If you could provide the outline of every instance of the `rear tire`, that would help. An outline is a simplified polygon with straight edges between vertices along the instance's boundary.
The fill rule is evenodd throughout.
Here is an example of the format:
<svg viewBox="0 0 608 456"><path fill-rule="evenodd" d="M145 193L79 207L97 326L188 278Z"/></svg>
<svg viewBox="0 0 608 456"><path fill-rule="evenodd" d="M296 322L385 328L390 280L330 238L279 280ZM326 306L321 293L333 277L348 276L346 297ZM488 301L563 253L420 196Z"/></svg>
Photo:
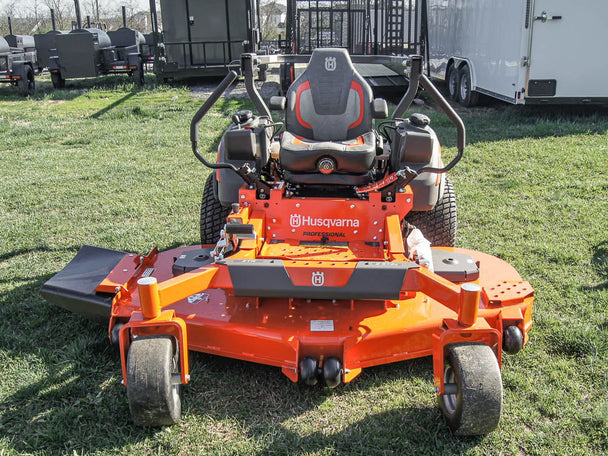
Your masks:
<svg viewBox="0 0 608 456"><path fill-rule="evenodd" d="M176 378L179 374L179 353L174 354L172 338L168 336L141 337L132 341L127 355L127 394L131 415L136 425L156 427L175 424L181 418L181 385Z"/></svg>
<svg viewBox="0 0 608 456"><path fill-rule="evenodd" d="M216 244L219 239L221 230L226 222L226 217L230 214L230 209L221 205L220 201L215 197L214 186L216 187L217 183L214 170L207 178L205 183L201 205L200 222L201 244Z"/></svg>
<svg viewBox="0 0 608 456"><path fill-rule="evenodd" d="M459 83L458 100L461 105L467 107L471 107L477 105L479 98L479 93L472 90L471 76L470 69L468 65L464 65L459 72Z"/></svg>
<svg viewBox="0 0 608 456"><path fill-rule="evenodd" d="M438 396L439 405L451 430L457 435L484 435L494 430L498 425L502 410L502 380L497 360L491 348L484 344L453 344L448 347L447 359L444 368L444 383L455 387L455 393L448 393Z"/></svg>
<svg viewBox="0 0 608 456"><path fill-rule="evenodd" d="M19 93L25 97L33 95L35 91L35 82L33 69L29 67L26 68L25 75L18 81L17 85Z"/></svg>
<svg viewBox="0 0 608 456"><path fill-rule="evenodd" d="M427 211L413 211L406 215L405 220L409 223L420 229L424 236L434 246L441 246L454 247L456 238L457 228L457 211L455 194L453 185L450 179L446 177L445 180L444 191L442 197L432 209Z"/></svg>
<svg viewBox="0 0 608 456"><path fill-rule="evenodd" d="M460 81L459 76L459 71L455 66L451 66L448 70L446 80L448 92L449 97L453 100L458 100L458 96L460 88L459 85Z"/></svg>

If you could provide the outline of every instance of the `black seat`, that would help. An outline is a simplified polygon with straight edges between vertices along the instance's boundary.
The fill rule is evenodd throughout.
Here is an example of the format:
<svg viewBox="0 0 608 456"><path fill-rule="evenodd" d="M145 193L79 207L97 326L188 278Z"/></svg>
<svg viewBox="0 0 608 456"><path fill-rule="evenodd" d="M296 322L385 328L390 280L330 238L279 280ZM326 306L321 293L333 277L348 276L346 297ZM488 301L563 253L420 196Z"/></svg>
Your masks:
<svg viewBox="0 0 608 456"><path fill-rule="evenodd" d="M306 69L288 90L285 117L286 129L281 139L281 164L286 172L285 179L298 183L361 185L370 181L376 154L376 136L373 130L373 119L377 117L371 88L355 69L345 49L315 49Z"/></svg>

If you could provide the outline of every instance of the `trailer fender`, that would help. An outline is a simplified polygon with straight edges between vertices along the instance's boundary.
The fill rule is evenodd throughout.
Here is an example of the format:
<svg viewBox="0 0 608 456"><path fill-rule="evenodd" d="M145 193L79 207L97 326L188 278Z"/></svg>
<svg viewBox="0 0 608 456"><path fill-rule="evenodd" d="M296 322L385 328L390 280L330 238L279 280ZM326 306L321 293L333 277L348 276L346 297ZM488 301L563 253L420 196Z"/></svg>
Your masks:
<svg viewBox="0 0 608 456"><path fill-rule="evenodd" d="M25 78L26 77L27 67L29 66L26 61L13 61L12 68L12 73L13 77Z"/></svg>
<svg viewBox="0 0 608 456"><path fill-rule="evenodd" d="M471 90L477 90L476 79L476 75L475 68L472 62L467 58L453 57L449 60L453 62L452 66L460 70L463 66L467 65L469 68L471 79ZM446 69L446 77L447 75L447 68L450 66L448 62Z"/></svg>
<svg viewBox="0 0 608 456"><path fill-rule="evenodd" d="M128 67L131 69L139 69L141 57L141 53L129 53L128 56Z"/></svg>

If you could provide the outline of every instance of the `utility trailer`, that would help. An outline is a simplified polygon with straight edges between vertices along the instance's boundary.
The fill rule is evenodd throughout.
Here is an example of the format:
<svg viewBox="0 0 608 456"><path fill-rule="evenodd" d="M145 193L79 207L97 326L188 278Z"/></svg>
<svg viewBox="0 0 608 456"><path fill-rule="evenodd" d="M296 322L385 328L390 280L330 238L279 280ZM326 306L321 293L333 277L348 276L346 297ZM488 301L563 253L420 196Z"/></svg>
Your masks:
<svg viewBox="0 0 608 456"><path fill-rule="evenodd" d="M608 104L608 85L604 82L608 69L605 47L608 42L608 29L604 23L608 14L608 3L604 0L588 0L583 3L564 0L498 0L492 1L460 0L428 0L429 57L428 62L431 76L447 81L449 95L465 106L475 106L481 93L513 104ZM570 64L572 55L578 56L576 65Z"/></svg>
<svg viewBox="0 0 608 456"><path fill-rule="evenodd" d="M65 81L69 78L79 78L96 77L101 75L127 73L136 83L143 84L144 78L142 57L139 48L143 40L141 33L128 29L120 29L113 38L117 41L117 45L113 45L111 38L106 32L95 28L75 29L66 34L56 36L57 54L49 58L49 68L54 88L65 88Z"/></svg>
<svg viewBox="0 0 608 456"><path fill-rule="evenodd" d="M33 95L35 89L35 85L34 70L36 62L36 49L32 49L33 45L33 38L28 36L10 34L5 37L0 37L0 82L9 83L17 87L19 93L25 96Z"/></svg>
<svg viewBox="0 0 608 456"><path fill-rule="evenodd" d="M82 28L79 0L75 0L76 20L77 28L68 33L56 36L56 55L49 57L49 68L54 88L63 88L67 78L79 78L96 77L101 75L125 73L132 77L135 83L142 85L144 81L144 69L141 51L141 46L146 43L143 35L139 32L126 27L125 10L123 6L123 27L114 32L107 33L101 29L88 27ZM87 16L87 25L90 25L90 18Z"/></svg>
<svg viewBox="0 0 608 456"><path fill-rule="evenodd" d="M338 47L347 49L349 53L361 55L401 55L424 54L426 43L425 14L426 10L424 0L287 0L286 51L297 54L310 54L314 49L324 47ZM402 94L408 82L404 76L380 65L357 64L356 68L377 95L385 95ZM297 77L302 69L288 66L281 71L281 85L284 92Z"/></svg>
<svg viewBox="0 0 608 456"><path fill-rule="evenodd" d="M162 43L154 43L158 48L155 69L158 78L162 80L202 76L214 76L227 74L231 63L238 67L240 55L245 52L255 52L259 49L260 37L260 18L258 0L160 0L162 18ZM160 35L155 0L150 0L150 9L152 17L153 35L157 40Z"/></svg>

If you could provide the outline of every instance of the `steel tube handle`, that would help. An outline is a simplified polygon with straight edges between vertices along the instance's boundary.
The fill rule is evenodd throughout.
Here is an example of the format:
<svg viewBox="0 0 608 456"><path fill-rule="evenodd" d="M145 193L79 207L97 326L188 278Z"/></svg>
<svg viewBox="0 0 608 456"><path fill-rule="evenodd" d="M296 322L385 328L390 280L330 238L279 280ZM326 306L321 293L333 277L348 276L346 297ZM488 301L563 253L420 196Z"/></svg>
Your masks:
<svg viewBox="0 0 608 456"><path fill-rule="evenodd" d="M198 151L198 125L202 119L230 85L234 82L238 75L233 69L226 76L210 96L195 114L191 121L190 134L193 152L196 158L206 166L213 169L228 168L237 171L236 167L229 163L215 164L207 161Z"/></svg>
<svg viewBox="0 0 608 456"><path fill-rule="evenodd" d="M449 164L442 168L424 167L417 172L431 172L442 173L446 172L455 166L462 157L466 141L466 130L463 121L428 78L425 74L420 75L420 82L422 86L430 95L435 102L439 105L442 110L456 127L457 131L457 155Z"/></svg>
<svg viewBox="0 0 608 456"><path fill-rule="evenodd" d="M211 108L223 94L225 91L236 79L238 75L234 70L231 70L205 102L195 114L191 121L190 136L193 147L196 147L198 140L198 124Z"/></svg>

